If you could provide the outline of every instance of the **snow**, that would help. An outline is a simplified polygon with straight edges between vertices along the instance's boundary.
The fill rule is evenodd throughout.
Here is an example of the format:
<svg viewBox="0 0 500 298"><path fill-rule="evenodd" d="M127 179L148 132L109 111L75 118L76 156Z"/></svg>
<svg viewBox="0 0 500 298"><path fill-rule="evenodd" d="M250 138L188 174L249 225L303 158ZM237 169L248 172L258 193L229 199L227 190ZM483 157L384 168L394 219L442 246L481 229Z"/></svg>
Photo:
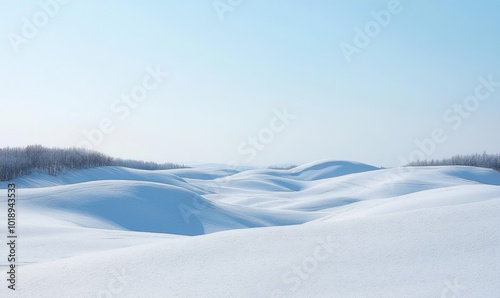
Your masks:
<svg viewBox="0 0 500 298"><path fill-rule="evenodd" d="M4 277L0 283L0 297L498 297L500 265L500 173L492 170L468 167L418 167L402 169L381 169L360 163L343 161L320 161L299 166L289 170L255 169L229 169L217 166L163 171L146 171L109 167L69 172L56 177L35 174L15 179L18 189L19 268L16 292L8 289ZM1 257L2 276L6 276L6 257ZM6 207L6 196L2 196L0 204ZM6 214L2 211L0 222L6 222ZM0 188L5 189L7 183L1 183Z"/></svg>

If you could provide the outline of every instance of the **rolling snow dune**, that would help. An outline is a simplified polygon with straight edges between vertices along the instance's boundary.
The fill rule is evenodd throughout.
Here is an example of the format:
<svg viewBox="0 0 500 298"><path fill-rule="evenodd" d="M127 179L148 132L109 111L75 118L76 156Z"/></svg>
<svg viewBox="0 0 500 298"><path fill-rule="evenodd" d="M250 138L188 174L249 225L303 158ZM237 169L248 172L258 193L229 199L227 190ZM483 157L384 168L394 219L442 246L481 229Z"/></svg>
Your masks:
<svg viewBox="0 0 500 298"><path fill-rule="evenodd" d="M194 185L187 183L182 177L191 171L196 175L206 177L206 179L223 176L229 174L225 171L215 170L214 174L208 169L202 173L196 170L167 170L152 171L132 169L120 167L101 167L76 171L70 171L64 174L57 176L51 176L39 173L15 179L17 186L23 188L34 188L72 184L94 181L107 180L126 180L152 182L162 183L182 187L197 192L198 188ZM2 188L5 188L5 183L2 184ZM179 175L174 175L178 171Z"/></svg>
<svg viewBox="0 0 500 298"><path fill-rule="evenodd" d="M368 165L360 163L344 161L323 161L321 162L316 162L310 163L294 168L290 170L291 174L303 180L316 180L340 176L350 174L362 172L370 171L378 169L378 168Z"/></svg>
<svg viewBox="0 0 500 298"><path fill-rule="evenodd" d="M58 211L50 215L55 218L73 218L72 222L83 227L96 228L112 228L133 231L188 235L197 235L230 229L256 227L302 223L313 218L308 214L289 211L273 212L246 207L234 206L219 202L214 203L188 190L174 186L163 184L138 181L107 180L36 189L24 189L23 196L26 210L43 210L42 214L47 214L53 211Z"/></svg>
<svg viewBox="0 0 500 298"><path fill-rule="evenodd" d="M246 177L261 174L271 176L289 178L302 181L317 180L351 174L375 170L379 168L357 162L341 161L320 161L306 164L290 169L286 170L264 169L260 169L244 171L234 175L236 179L239 177Z"/></svg>
<svg viewBox="0 0 500 298"><path fill-rule="evenodd" d="M13 180L18 188L18 230L20 243L18 291L6 290L5 284L0 287L0 297L454 297L498 297L500 264L500 230L497 226L500 215L500 173L492 170L468 167L418 167L399 169L380 169L359 163L340 161L323 161L307 164L288 170L256 169L238 171L212 167L158 171L146 171L109 167L69 172L56 177L35 174ZM6 213L0 213L0 221L6 222ZM3 195L0 204L6 206L6 199ZM6 262L2 260L1 266L4 273Z"/></svg>

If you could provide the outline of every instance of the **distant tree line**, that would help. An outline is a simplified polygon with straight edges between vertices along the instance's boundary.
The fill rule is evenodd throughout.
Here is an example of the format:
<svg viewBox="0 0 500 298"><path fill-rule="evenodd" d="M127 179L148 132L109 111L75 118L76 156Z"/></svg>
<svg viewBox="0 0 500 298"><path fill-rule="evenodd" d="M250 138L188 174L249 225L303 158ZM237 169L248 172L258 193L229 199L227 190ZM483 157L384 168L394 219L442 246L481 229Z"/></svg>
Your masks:
<svg viewBox="0 0 500 298"><path fill-rule="evenodd" d="M186 166L172 163L165 163L161 164L153 162L147 162L135 160L114 158L113 161L113 165L116 166L126 167L130 168L146 170L163 170L170 169L187 168Z"/></svg>
<svg viewBox="0 0 500 298"><path fill-rule="evenodd" d="M160 164L152 162L147 162L112 158L101 153L85 149L77 148L62 149L60 148L47 148L40 145L31 145L24 148L0 148L0 181L4 181L9 180L36 172L40 172L55 176L65 171L71 170L92 168L104 166L119 166L132 168L150 170L159 170L179 168L185 168L185 166L171 163Z"/></svg>
<svg viewBox="0 0 500 298"><path fill-rule="evenodd" d="M297 165L289 165L287 166L269 166L268 169L277 170L289 170L297 167Z"/></svg>
<svg viewBox="0 0 500 298"><path fill-rule="evenodd" d="M470 166L486 168L490 168L500 172L500 154L490 154L484 153L480 154L476 154L466 155L457 155L450 158L442 159L441 160L417 161L409 163L407 166L442 166L449 165L466 166Z"/></svg>

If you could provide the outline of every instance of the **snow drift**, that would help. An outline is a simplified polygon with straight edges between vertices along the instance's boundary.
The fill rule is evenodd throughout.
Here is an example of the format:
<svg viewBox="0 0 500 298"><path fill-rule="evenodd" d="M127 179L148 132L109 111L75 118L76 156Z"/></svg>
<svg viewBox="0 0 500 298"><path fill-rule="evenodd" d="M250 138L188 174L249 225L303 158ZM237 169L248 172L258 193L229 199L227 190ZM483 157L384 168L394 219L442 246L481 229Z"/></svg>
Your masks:
<svg viewBox="0 0 500 298"><path fill-rule="evenodd" d="M0 297L453 297L495 297L500 287L500 231L497 227L500 214L500 173L492 170L469 167L417 167L404 169L380 169L359 163L339 161L323 161L304 165L288 170L254 169L237 171L218 168L185 169L162 171L146 171L109 167L70 172L56 177L34 174L16 179L18 187L20 249L18 291L7 290L5 284L0 289ZM4 207L7 201L4 195L0 202ZM5 213L1 213L0 220L5 222Z"/></svg>

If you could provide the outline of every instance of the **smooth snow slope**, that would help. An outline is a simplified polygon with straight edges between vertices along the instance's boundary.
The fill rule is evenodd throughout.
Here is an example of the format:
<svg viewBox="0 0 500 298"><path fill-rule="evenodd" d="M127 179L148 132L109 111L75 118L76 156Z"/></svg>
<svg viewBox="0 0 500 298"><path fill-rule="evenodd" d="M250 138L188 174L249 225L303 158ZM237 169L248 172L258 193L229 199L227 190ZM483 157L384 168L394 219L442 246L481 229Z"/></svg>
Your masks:
<svg viewBox="0 0 500 298"><path fill-rule="evenodd" d="M324 161L308 164L289 170L252 169L245 171L208 168L150 172L111 167L71 172L57 177L35 174L17 179L20 244L18 289L15 294L0 282L0 297L500 297L500 230L498 226L500 215L500 173L491 170L467 167L434 167L398 169L380 169L357 163L337 161ZM0 204L6 205L6 197L1 197ZM0 221L5 222L6 217L3 211ZM1 263L4 276L6 261Z"/></svg>
<svg viewBox="0 0 500 298"><path fill-rule="evenodd" d="M29 297L103 297L113 289L117 289L113 297L405 297L439 297L448 288L447 283L463 285L460 297L498 297L499 244L500 230L491 227L492 222L498 221L500 205L498 200L479 204L468 204L465 209L457 206L374 217L360 220L310 224L305 226L240 230L123 249L24 267L20 292ZM121 283L113 278L121 275L125 281Z"/></svg>

